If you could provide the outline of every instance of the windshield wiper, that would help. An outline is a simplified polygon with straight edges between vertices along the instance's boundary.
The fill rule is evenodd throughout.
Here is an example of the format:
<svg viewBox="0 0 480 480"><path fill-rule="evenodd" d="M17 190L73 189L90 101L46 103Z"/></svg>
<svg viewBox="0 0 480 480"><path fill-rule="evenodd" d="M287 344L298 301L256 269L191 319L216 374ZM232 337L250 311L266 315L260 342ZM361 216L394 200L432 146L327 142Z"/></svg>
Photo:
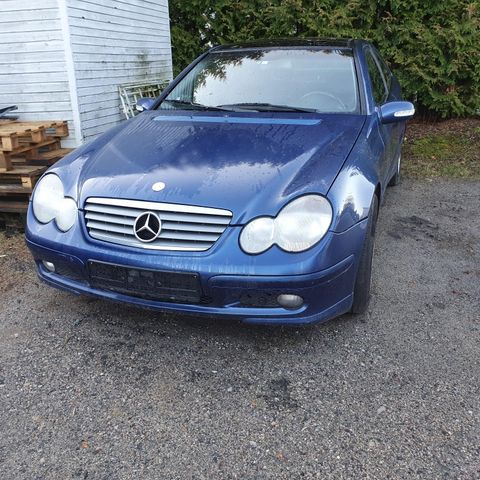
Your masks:
<svg viewBox="0 0 480 480"><path fill-rule="evenodd" d="M179 100L175 99L173 100L165 99L164 102L170 103L174 105L183 106L189 107L196 110L211 111L232 111L232 109L220 106L210 106L184 100Z"/></svg>
<svg viewBox="0 0 480 480"><path fill-rule="evenodd" d="M225 107L223 108L232 107L237 107L243 109L250 109L260 111L285 112L299 112L314 113L318 113L318 111L312 108L297 107L293 106L283 105L279 105L268 103L238 103L234 104L230 104L220 105L217 107Z"/></svg>

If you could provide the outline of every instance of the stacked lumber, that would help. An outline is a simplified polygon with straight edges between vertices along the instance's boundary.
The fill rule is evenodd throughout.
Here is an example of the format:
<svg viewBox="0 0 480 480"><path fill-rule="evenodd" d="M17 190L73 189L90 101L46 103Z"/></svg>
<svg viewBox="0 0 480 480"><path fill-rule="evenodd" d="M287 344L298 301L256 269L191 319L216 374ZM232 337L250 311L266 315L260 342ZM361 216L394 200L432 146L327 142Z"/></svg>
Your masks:
<svg viewBox="0 0 480 480"><path fill-rule="evenodd" d="M71 151L71 149L61 148L61 138L68 136L68 126L66 121L22 121L0 120L0 212L26 212L30 195L36 182L48 167Z"/></svg>

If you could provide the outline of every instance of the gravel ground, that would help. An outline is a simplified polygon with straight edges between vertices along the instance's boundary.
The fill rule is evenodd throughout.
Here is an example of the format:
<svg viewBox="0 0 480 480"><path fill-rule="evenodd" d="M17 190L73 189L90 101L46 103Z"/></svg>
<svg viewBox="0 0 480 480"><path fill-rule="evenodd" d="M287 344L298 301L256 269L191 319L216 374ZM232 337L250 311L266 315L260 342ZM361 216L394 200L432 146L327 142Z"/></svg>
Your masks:
<svg viewBox="0 0 480 480"><path fill-rule="evenodd" d="M0 236L0 428L0 479L234 479L361 478L480 479L480 303L480 183L438 180L434 182L407 181L390 191L379 221L372 303L366 316L344 316L327 324L301 329L255 327L238 324L160 314L59 292L39 283L21 236Z"/></svg>

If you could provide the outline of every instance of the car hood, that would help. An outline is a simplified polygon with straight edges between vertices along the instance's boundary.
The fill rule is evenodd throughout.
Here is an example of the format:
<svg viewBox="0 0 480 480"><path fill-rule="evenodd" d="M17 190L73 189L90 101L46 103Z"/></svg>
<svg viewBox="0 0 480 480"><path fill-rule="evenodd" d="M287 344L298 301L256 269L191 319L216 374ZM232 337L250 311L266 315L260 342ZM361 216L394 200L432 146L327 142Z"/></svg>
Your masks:
<svg viewBox="0 0 480 480"><path fill-rule="evenodd" d="M233 211L232 223L240 224L257 215L275 215L281 206L294 197L306 193L326 194L357 138L364 122L364 115L339 115L286 114L202 112L167 112L153 111L147 112L128 122L115 134L93 151L79 169L77 185L79 205L83 206L87 197L108 197L174 203L222 208ZM156 182L165 182L165 188L157 193L151 187Z"/></svg>

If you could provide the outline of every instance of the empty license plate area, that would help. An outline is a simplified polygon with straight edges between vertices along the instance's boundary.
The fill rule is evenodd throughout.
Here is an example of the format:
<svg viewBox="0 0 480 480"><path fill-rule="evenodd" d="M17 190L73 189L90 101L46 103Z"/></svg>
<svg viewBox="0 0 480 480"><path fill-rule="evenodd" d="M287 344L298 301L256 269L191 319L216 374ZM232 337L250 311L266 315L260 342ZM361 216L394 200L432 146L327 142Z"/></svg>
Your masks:
<svg viewBox="0 0 480 480"><path fill-rule="evenodd" d="M146 269L139 269L130 267L94 261L89 261L89 277L91 286L98 289L107 290L142 298L181 303L199 303L201 296L200 284L198 274L186 272L171 272Z"/></svg>

